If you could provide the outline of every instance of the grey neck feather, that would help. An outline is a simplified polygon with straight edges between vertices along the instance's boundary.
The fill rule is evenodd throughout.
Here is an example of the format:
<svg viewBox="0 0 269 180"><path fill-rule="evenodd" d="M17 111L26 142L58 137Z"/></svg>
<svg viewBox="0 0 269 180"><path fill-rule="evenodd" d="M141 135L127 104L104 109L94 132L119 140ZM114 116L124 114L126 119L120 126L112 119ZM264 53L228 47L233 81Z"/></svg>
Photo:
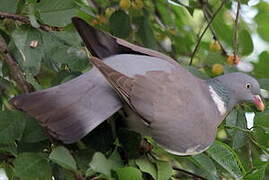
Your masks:
<svg viewBox="0 0 269 180"><path fill-rule="evenodd" d="M233 92L222 84L220 80L216 78L211 79L207 80L207 84L213 88L216 93L220 96L225 104L225 108L226 107L228 112L230 112L233 108L234 106L238 104L236 98L234 96Z"/></svg>

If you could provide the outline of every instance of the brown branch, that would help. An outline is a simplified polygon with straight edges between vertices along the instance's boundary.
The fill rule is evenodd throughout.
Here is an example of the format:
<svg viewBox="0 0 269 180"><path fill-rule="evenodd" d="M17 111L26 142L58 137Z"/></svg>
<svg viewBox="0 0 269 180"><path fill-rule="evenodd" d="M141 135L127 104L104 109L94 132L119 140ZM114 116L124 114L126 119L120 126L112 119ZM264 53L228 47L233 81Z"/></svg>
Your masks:
<svg viewBox="0 0 269 180"><path fill-rule="evenodd" d="M208 23L212 17L212 13L210 9L209 10L209 6L208 1L203 0L199 0L199 2L201 6L202 10L204 14L204 18L205 18ZM228 56L228 54L224 48L222 44L218 38L215 31L211 25L209 28L213 36L213 39L217 41L218 41L218 42L220 45L222 53L224 56Z"/></svg>
<svg viewBox="0 0 269 180"><path fill-rule="evenodd" d="M187 175L197 179L203 180L207 180L207 178L205 178L199 175L193 173L177 167L176 166L172 166L173 169L177 171L179 171Z"/></svg>
<svg viewBox="0 0 269 180"><path fill-rule="evenodd" d="M238 53L238 46L239 48L238 39L238 33L239 17L241 5L240 0L237 0L237 9L235 21L233 32L233 47L234 53L233 51L234 57L237 57Z"/></svg>
<svg viewBox="0 0 269 180"><path fill-rule="evenodd" d="M24 76L18 65L14 59L13 58L11 54L8 49L7 45L3 37L0 34L0 53L1 53L3 57L3 61L9 66L11 73L11 77L16 83L18 87L23 93L27 93L31 92L31 85L27 83L27 82L24 78Z"/></svg>
<svg viewBox="0 0 269 180"><path fill-rule="evenodd" d="M189 64L191 67L193 60L193 59L199 47L201 41L208 28L209 28L216 16L220 11L224 5L226 1L227 0L222 0L222 2L218 9L216 11L212 16L212 17L208 23L206 27L202 33L199 37L196 45L191 57Z"/></svg>
<svg viewBox="0 0 269 180"><path fill-rule="evenodd" d="M30 19L29 21L28 17L20 15L4 12L0 11L0 17L3 18L11 19L17 21L27 24L31 24ZM54 26L50 26L46 24L40 24L39 22L40 27L38 28L44 31L60 31L64 28Z"/></svg>

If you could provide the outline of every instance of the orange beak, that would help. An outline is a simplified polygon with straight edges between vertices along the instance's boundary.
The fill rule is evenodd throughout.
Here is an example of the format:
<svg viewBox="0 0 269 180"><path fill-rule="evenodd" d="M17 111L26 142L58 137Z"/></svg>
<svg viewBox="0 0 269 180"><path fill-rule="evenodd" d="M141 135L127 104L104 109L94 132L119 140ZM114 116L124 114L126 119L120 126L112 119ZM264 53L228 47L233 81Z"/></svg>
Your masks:
<svg viewBox="0 0 269 180"><path fill-rule="evenodd" d="M253 99L253 101L259 111L264 111L265 107L265 106L260 96L259 95L255 95Z"/></svg>

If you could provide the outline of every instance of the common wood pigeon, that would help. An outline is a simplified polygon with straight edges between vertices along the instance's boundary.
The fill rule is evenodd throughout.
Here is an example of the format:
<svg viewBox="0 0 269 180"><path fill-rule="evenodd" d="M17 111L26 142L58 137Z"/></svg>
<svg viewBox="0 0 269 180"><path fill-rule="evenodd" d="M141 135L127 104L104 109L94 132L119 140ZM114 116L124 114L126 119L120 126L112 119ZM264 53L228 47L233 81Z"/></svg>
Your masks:
<svg viewBox="0 0 269 180"><path fill-rule="evenodd" d="M132 44L96 29L88 24L83 20L75 17L72 21L92 55L91 61L95 66L88 72L66 83L47 89L15 97L10 101L15 107L24 111L35 117L49 132L52 136L66 143L74 143L86 135L113 114L122 108L127 112L126 123L129 128L144 135L150 136L161 146L169 152L179 155L192 155L205 151L215 139L217 128L234 106L245 101L254 103L259 110L264 110L264 105L260 97L260 87L257 81L250 76L242 73L230 73L212 79L204 80L197 78L171 58L161 53Z"/></svg>

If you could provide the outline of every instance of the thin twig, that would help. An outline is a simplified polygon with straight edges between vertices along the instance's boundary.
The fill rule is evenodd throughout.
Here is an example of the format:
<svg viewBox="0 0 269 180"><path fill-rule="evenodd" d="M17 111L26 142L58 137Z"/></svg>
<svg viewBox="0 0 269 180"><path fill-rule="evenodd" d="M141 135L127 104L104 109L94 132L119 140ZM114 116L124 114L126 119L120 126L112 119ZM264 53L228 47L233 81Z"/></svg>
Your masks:
<svg viewBox="0 0 269 180"><path fill-rule="evenodd" d="M99 15L100 14L105 10L99 5L99 3L94 0L87 0L88 2L95 6L95 7L98 11Z"/></svg>
<svg viewBox="0 0 269 180"><path fill-rule="evenodd" d="M17 21L19 21L26 24L31 24L30 19L29 21L28 17L20 15L4 12L0 11L0 17L3 18L11 19ZM64 28L54 26L50 26L46 24L42 24L38 23L40 24L40 29L46 31L60 31Z"/></svg>
<svg viewBox="0 0 269 180"><path fill-rule="evenodd" d="M0 34L0 53L2 54L4 62L8 65L11 71L11 78L17 83L18 87L23 93L27 93L31 92L31 87L24 78L24 76L18 65L9 51L7 47L7 45L3 37Z"/></svg>
<svg viewBox="0 0 269 180"><path fill-rule="evenodd" d="M233 48L234 52L233 53L235 58L238 54L238 46L239 48L238 39L238 33L239 17L241 5L240 0L237 0L237 9L235 21L233 32Z"/></svg>
<svg viewBox="0 0 269 180"><path fill-rule="evenodd" d="M253 165L253 160L251 146L249 139L247 143L248 143L248 149L249 163L250 168L251 170L254 166Z"/></svg>
<svg viewBox="0 0 269 180"><path fill-rule="evenodd" d="M208 23L206 27L200 36L198 40L194 50L191 57L189 65L191 66L193 61L193 59L197 51L201 41L208 28L209 28L211 24L215 18L216 16L220 11L224 5L226 1L227 0L223 0L221 4L214 14L213 13L212 17Z"/></svg>
<svg viewBox="0 0 269 180"><path fill-rule="evenodd" d="M207 180L207 178L205 178L199 175L193 173L177 167L176 166L172 166L173 169L177 171L183 172L183 173L188 175L189 176L203 180Z"/></svg>
<svg viewBox="0 0 269 180"><path fill-rule="evenodd" d="M207 22L209 23L209 22L212 17L212 13L209 8L208 2L206 0L206 2L203 0L199 0L200 3L204 14L204 16ZM211 25L209 28L213 36L213 39L217 41L218 41L219 44L221 48L222 53L224 56L228 56L228 54L224 48L222 44L218 38L215 31Z"/></svg>
<svg viewBox="0 0 269 180"><path fill-rule="evenodd" d="M248 135L248 137L254 145L255 145L259 148L267 155L269 155L269 150L267 150L267 148L263 146L256 142L257 141L250 136L252 135Z"/></svg>

